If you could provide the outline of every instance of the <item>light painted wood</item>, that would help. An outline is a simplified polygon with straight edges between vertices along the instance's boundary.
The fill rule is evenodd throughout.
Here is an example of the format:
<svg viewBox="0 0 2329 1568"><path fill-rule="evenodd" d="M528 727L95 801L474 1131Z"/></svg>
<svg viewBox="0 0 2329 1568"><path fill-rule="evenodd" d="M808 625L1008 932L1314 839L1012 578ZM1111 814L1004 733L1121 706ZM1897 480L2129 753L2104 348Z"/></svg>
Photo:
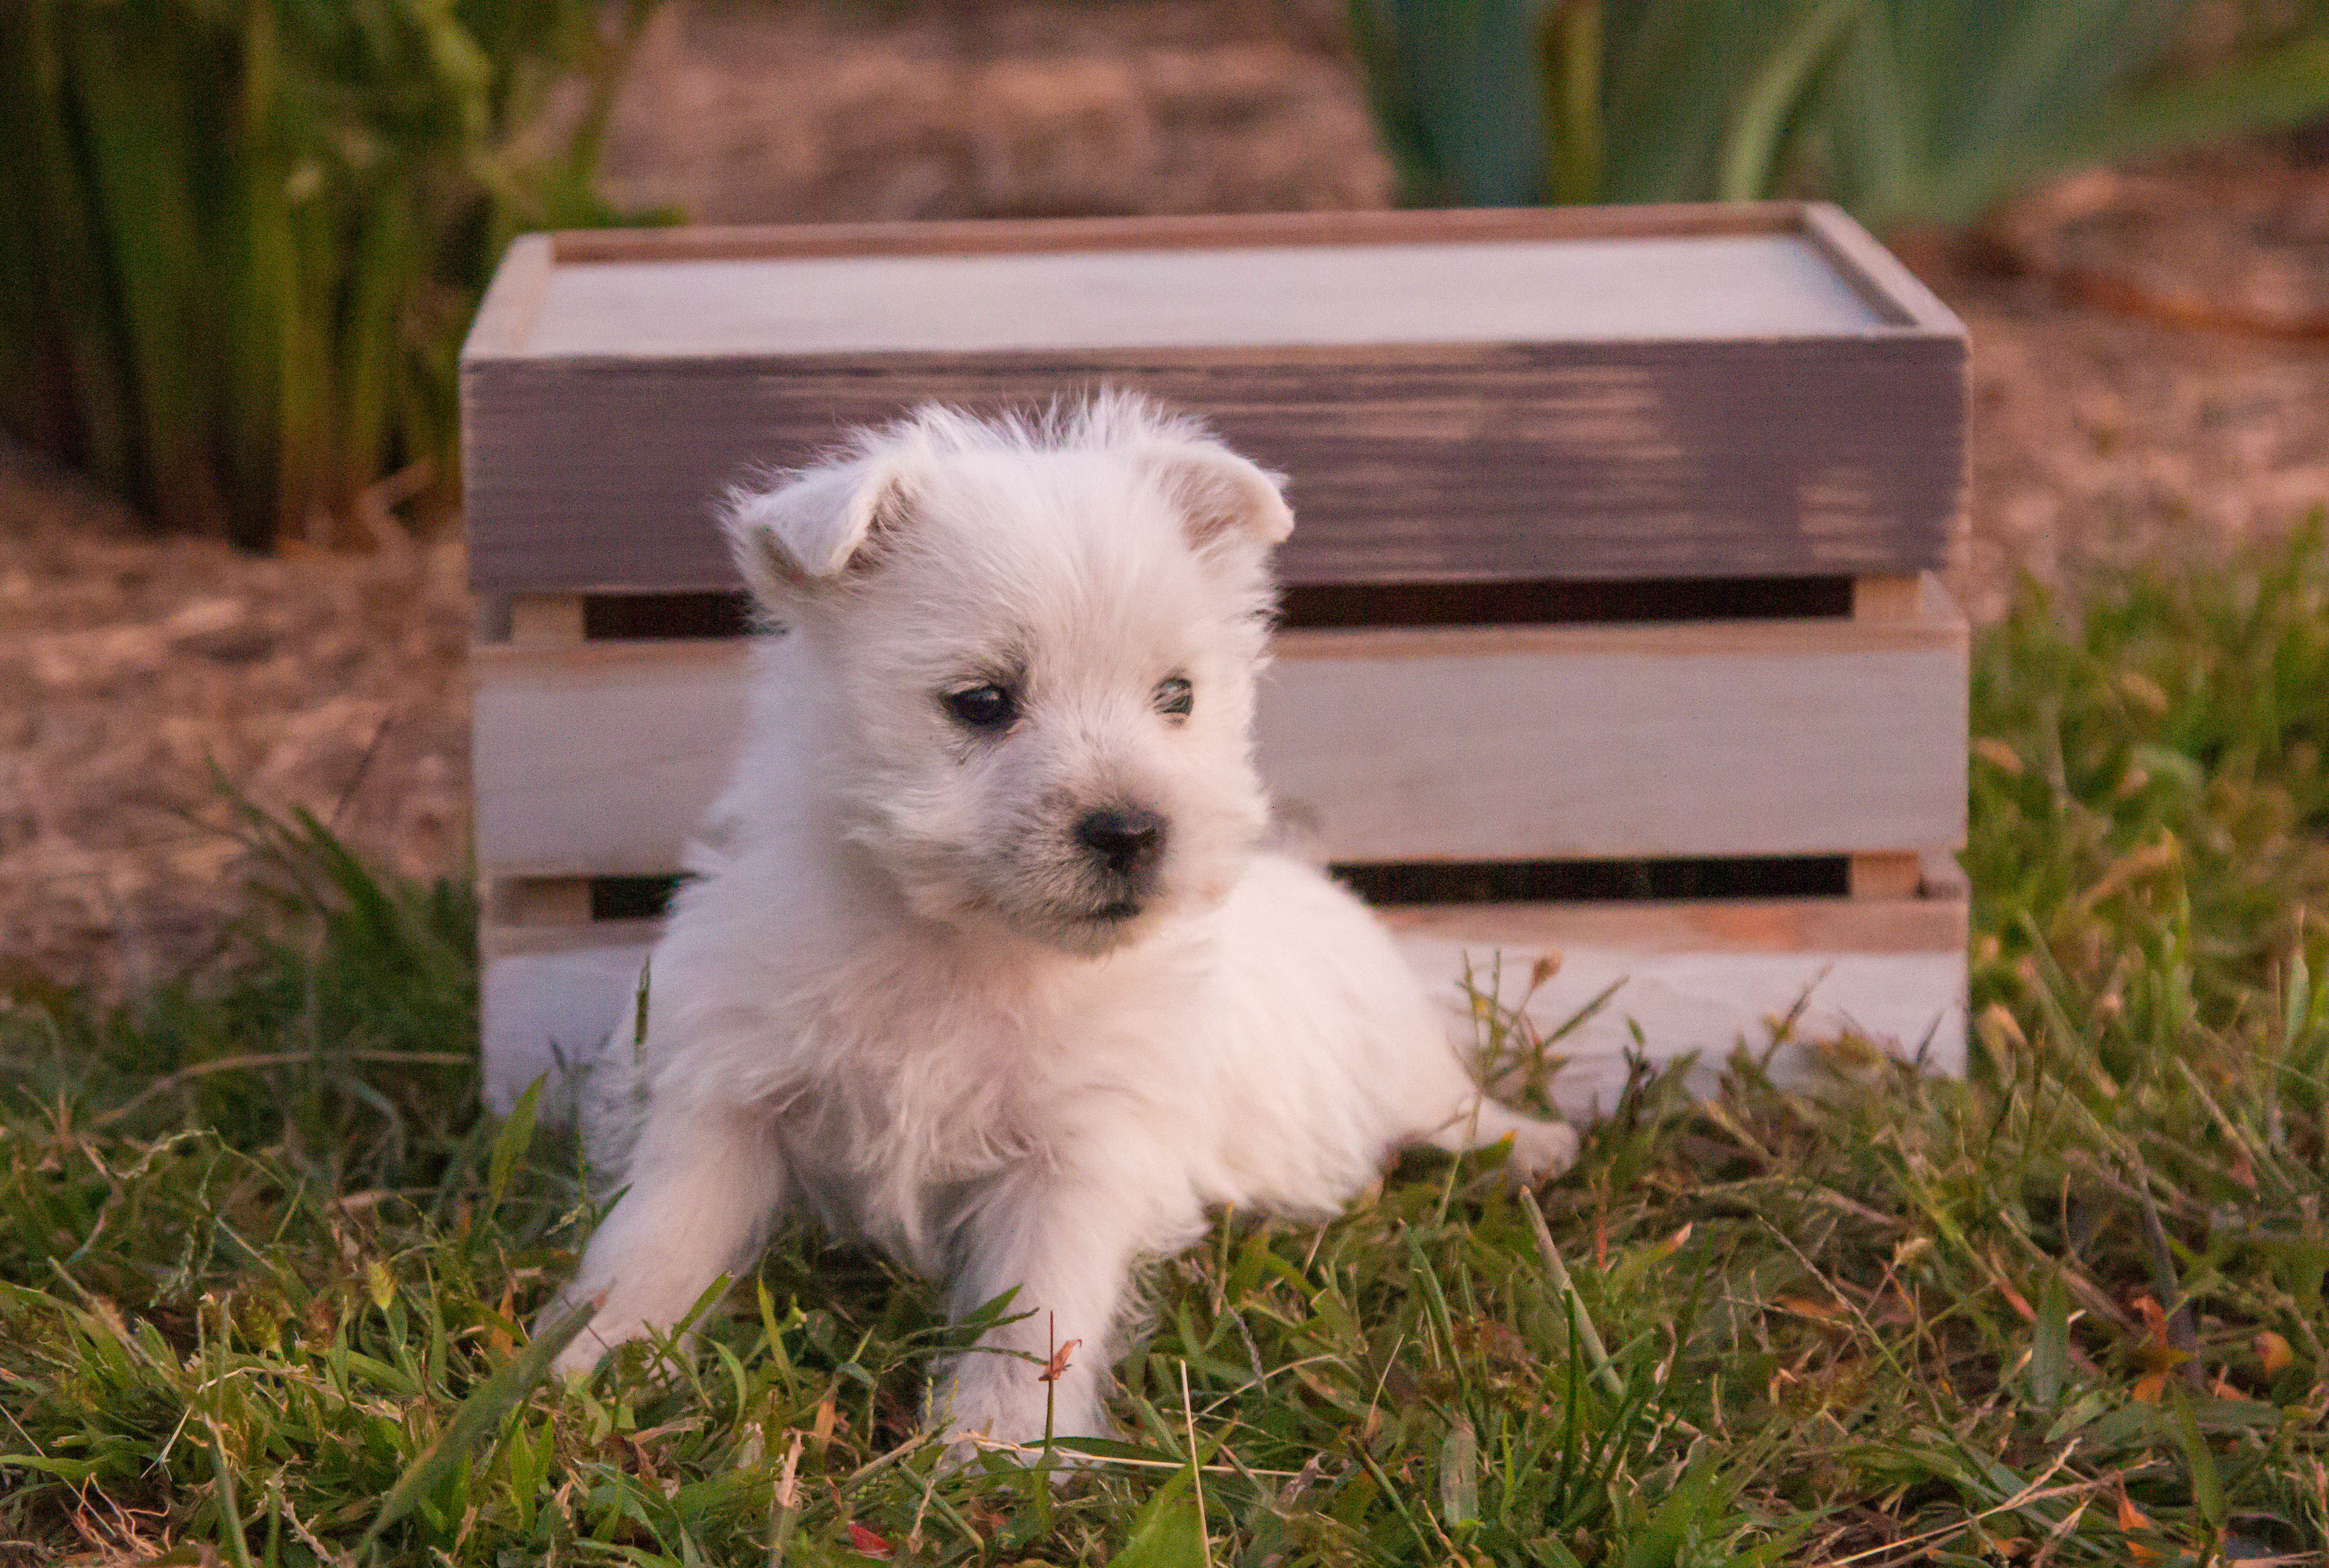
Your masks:
<svg viewBox="0 0 2329 1568"><path fill-rule="evenodd" d="M1830 258L1841 275L1853 280L1873 309L1891 320L1936 332L1963 334L1963 324L1956 313L1866 230L1831 203L1808 203L1800 209L1801 231Z"/></svg>
<svg viewBox="0 0 2329 1568"><path fill-rule="evenodd" d="M1825 855L1961 842L1964 823L1966 654L1961 617L1909 623L1742 622L1683 626L1463 628L1288 634L1265 682L1256 730L1264 774L1281 809L1316 832L1325 857L1343 862Z"/></svg>
<svg viewBox="0 0 2329 1568"><path fill-rule="evenodd" d="M1746 336L1768 339L1873 335L1891 329L1814 244L1791 234L1578 239L1560 241L1251 248L746 260L641 260L557 268L522 354L541 357L687 358L716 354L827 355L1464 343L1673 342Z"/></svg>
<svg viewBox="0 0 2329 1568"><path fill-rule="evenodd" d="M1383 910L1409 959L1427 979L1445 978L1451 1016L1464 1016L1462 981L1524 1012L1540 1034L1552 1034L1614 985L1608 1003L1565 1035L1555 1051L1569 1062L1555 1080L1557 1099L1572 1116L1607 1111L1623 1087L1630 1051L1658 1065L1696 1052L1701 1059L1692 1082L1703 1092L1734 1046L1764 1047L1776 1023L1797 1012L1792 1039L1820 1043L1850 1033L1902 1058L1919 1054L1936 1072L1963 1072L1967 905L1961 898L1690 901L1644 903L1486 904ZM1773 1068L1784 1080L1817 1082L1823 1058L1849 1063L1853 1055L1797 1046L1777 1053ZM1541 959L1552 973L1532 990Z"/></svg>
<svg viewBox="0 0 2329 1568"><path fill-rule="evenodd" d="M1566 1113L1585 1119L1608 1110L1624 1085L1629 1053L1659 1065L1695 1053L1701 1062L1693 1081L1703 1091L1733 1048L1765 1049L1777 1022L1794 1016L1790 1042L1773 1054L1773 1070L1787 1081L1818 1083L1832 1068L1866 1072L1874 1059L1858 1047L1829 1052L1814 1044L1849 1034L1897 1057L1919 1056L1936 1072L1963 1072L1966 994L1965 906L1962 901L1782 901L1683 904L1498 905L1388 912L1402 951L1446 1008L1452 1038L1476 1038L1477 994L1521 1009L1540 1034L1551 1034L1608 990L1608 1000L1560 1040L1553 1091ZM635 992L652 938L648 929L580 927L558 941L521 948L488 943L484 982L487 1099L503 1107L544 1072L570 1085L566 1071L594 1061L622 1007ZM1552 972L1532 987L1542 959Z"/></svg>
<svg viewBox="0 0 2329 1568"><path fill-rule="evenodd" d="M552 235L532 234L514 239L488 286L464 345L463 354L487 356L521 353L542 307L549 280L557 262L557 242Z"/></svg>
<svg viewBox="0 0 2329 1568"><path fill-rule="evenodd" d="M1925 898L1936 900L1947 899L1966 900L1970 893L1970 882L1954 850L1927 849L1919 854L1920 884Z"/></svg>
<svg viewBox="0 0 2329 1568"><path fill-rule="evenodd" d="M1261 770L1284 814L1315 832L1325 858L1344 862L1844 854L1962 842L1966 783L1966 630L1956 614L1916 622L1794 621L1285 632L1263 684L1257 728ZM747 643L674 641L538 649L514 644L474 650L476 827L480 866L502 875L667 874L729 771L745 721Z"/></svg>
<svg viewBox="0 0 2329 1568"><path fill-rule="evenodd" d="M653 940L610 932L593 942L588 927L571 932L570 940L538 950L498 951L488 946L483 951L480 997L483 1091L487 1104L504 1113L531 1083L547 1075L543 1107L554 1120L571 1117L573 1097L607 1046L609 1033L635 993Z"/></svg>
<svg viewBox="0 0 2329 1568"><path fill-rule="evenodd" d="M1324 245L1808 232L1808 213L1825 203L1767 201L1722 203L1651 203L1603 207L1325 211L1296 213L853 222L773 225L691 225L678 228L569 230L549 236L560 266L645 260L715 260L881 255L966 255L1050 250L1211 249L1282 245Z"/></svg>
<svg viewBox="0 0 2329 1568"><path fill-rule="evenodd" d="M1917 852L1876 852L1853 854L1849 858L1848 874L1850 893L1854 899L1904 899L1915 896L1922 884L1921 859Z"/></svg>
<svg viewBox="0 0 2329 1568"><path fill-rule="evenodd" d="M529 647L570 647L582 643L585 636L584 602L580 595L514 594L508 597L509 641Z"/></svg>
<svg viewBox="0 0 2329 1568"><path fill-rule="evenodd" d="M748 640L587 643L567 649L538 649L516 644L472 649L474 824L479 866L501 875L656 875L678 870L683 850L732 767L746 723Z"/></svg>

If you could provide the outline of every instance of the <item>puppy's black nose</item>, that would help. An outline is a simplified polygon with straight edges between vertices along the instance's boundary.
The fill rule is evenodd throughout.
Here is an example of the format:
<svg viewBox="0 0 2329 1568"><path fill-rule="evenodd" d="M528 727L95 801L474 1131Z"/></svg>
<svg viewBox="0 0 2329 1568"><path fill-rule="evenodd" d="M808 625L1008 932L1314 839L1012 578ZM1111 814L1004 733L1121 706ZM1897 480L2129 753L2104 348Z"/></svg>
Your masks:
<svg viewBox="0 0 2329 1568"><path fill-rule="evenodd" d="M1081 818L1075 828L1075 838L1096 855L1109 872L1123 877L1133 877L1151 868L1161 856L1165 835L1165 820L1156 813L1138 808L1097 809Z"/></svg>

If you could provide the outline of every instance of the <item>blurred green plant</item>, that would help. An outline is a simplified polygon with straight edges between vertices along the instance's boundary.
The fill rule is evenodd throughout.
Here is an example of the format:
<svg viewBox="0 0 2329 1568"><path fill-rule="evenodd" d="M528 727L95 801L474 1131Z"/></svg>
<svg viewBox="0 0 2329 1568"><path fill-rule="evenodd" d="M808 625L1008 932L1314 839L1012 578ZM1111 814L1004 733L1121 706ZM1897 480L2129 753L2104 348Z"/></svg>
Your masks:
<svg viewBox="0 0 2329 1568"><path fill-rule="evenodd" d="M523 229L597 224L614 218L591 186L616 83L654 0L13 0L0 8L0 101L9 106L0 165L0 426L86 468L161 523L254 545L378 531L390 506L449 496L457 470L456 354L485 280L508 238Z"/></svg>
<svg viewBox="0 0 2329 1568"><path fill-rule="evenodd" d="M2215 49L2191 49L2196 0L1352 0L1353 34L1367 70L1375 114L1413 203L1482 205L1760 198L1801 190L1829 195L1876 225L1966 223L2025 181L2069 165L2150 154L2301 122L2329 109L2329 6L2253 6Z"/></svg>

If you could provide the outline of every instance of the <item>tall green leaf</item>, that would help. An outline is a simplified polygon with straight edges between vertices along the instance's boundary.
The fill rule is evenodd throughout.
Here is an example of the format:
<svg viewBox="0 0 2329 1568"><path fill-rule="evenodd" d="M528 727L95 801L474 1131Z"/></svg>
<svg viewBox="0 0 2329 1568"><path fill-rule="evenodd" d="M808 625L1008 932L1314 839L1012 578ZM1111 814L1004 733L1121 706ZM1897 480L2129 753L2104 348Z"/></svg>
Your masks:
<svg viewBox="0 0 2329 1568"><path fill-rule="evenodd" d="M487 273L513 232L608 221L590 183L616 80L655 0L19 0L0 9L0 91L11 108L11 133L0 138L0 279L11 305L0 320L0 425L90 469L162 522L262 545L285 534L345 533L372 515L365 491L408 467L446 492L456 471L455 356ZM554 93L580 80L582 111L546 134Z"/></svg>
<svg viewBox="0 0 2329 1568"><path fill-rule="evenodd" d="M2185 59L2193 0L1353 0L1353 27L1380 125L1412 200L1420 203L1647 202L1825 194L1876 224L1967 222L2024 182L2074 163L2157 152L2301 121L2329 108L2329 7L2314 5L2205 62Z"/></svg>

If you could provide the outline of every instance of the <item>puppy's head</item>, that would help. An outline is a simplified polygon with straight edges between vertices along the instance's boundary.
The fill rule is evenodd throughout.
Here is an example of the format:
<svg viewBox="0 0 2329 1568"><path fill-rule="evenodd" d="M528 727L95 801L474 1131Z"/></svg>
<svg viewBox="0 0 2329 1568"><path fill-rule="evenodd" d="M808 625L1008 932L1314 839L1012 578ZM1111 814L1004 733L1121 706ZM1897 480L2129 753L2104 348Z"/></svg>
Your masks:
<svg viewBox="0 0 2329 1568"><path fill-rule="evenodd" d="M1158 921L1225 898L1267 817L1249 750L1253 697L1273 603L1267 553L1293 525L1277 481L1196 426L1131 396L1106 395L1033 426L931 408L859 442L843 459L735 497L728 524L743 573L770 615L807 643L837 717L838 745L819 762L845 826L922 916L961 927L1000 926L1063 950L1094 955L1132 941Z"/></svg>

